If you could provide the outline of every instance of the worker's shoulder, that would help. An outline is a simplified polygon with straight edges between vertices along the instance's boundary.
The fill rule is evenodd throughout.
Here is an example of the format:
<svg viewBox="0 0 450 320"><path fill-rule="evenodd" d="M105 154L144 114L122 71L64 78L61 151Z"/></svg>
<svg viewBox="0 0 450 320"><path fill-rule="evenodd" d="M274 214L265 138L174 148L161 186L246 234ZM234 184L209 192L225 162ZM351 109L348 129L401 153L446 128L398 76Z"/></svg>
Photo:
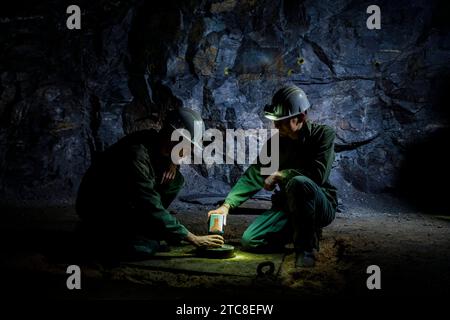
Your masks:
<svg viewBox="0 0 450 320"><path fill-rule="evenodd" d="M120 140L116 143L124 148L140 149L144 149L156 142L158 133L154 130L140 130L142 131L137 131L127 135Z"/></svg>
<svg viewBox="0 0 450 320"><path fill-rule="evenodd" d="M105 151L105 155L109 155L110 157L117 158L129 159L130 157L135 158L147 158L150 151L150 147L154 144L157 138L157 132L153 130L144 130L140 131L134 132L122 138L113 145L106 150Z"/></svg>
<svg viewBox="0 0 450 320"><path fill-rule="evenodd" d="M130 134L129 134L122 139L125 143L131 145L144 144L148 144L157 139L158 132L157 131L152 129L147 129L149 130L142 130L134 132Z"/></svg>
<svg viewBox="0 0 450 320"><path fill-rule="evenodd" d="M311 135L316 137L319 138L334 138L335 134L335 130L330 126L325 124L321 124L313 122L310 122L311 128Z"/></svg>

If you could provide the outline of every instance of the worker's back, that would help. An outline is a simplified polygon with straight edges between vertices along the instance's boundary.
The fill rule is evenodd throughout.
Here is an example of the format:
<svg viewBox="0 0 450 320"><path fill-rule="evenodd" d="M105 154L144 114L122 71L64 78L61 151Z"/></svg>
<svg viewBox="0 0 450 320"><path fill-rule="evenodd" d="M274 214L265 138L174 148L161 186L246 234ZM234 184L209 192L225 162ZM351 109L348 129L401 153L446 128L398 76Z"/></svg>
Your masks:
<svg viewBox="0 0 450 320"><path fill-rule="evenodd" d="M130 179L133 179L134 162L137 156L141 155L150 158L150 149L157 144L158 138L158 133L153 130L144 130L128 135L96 156L83 178L78 191L76 206L77 213L83 220L96 219L103 219L106 217L113 219L116 212L120 210L126 210L130 199ZM158 165L157 163L151 165Z"/></svg>

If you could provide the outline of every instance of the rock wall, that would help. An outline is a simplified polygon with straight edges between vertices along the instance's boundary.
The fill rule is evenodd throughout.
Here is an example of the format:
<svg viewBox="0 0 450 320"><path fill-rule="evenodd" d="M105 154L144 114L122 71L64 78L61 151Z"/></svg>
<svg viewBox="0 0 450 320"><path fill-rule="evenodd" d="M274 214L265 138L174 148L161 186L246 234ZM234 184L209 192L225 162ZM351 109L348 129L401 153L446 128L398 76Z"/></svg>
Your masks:
<svg viewBox="0 0 450 320"><path fill-rule="evenodd" d="M14 8L0 11L0 172L1 202L52 204L70 203L73 199L81 177L94 155L127 133L144 128L157 127L168 109L183 105L201 112L208 128L260 128L269 126L262 113L262 108L281 85L293 83L304 89L313 105L309 117L337 128L337 159L332 179L342 189L375 193L397 190L410 174L401 170L410 149L448 128L448 109L444 102L445 91L448 87L450 52L448 8L444 1L378 1L381 11L381 30L368 30L366 9L372 2L347 0L329 1L262 0L182 1L167 0L161 3L138 1L117 1L79 2L83 12L81 30L67 30L65 24L67 3L54 1L40 2L32 7L23 6L19 1ZM225 191L244 170L239 166L207 166L198 165L183 169L190 182L195 175L196 184L189 184L189 192ZM418 164L413 161L408 170L414 171Z"/></svg>

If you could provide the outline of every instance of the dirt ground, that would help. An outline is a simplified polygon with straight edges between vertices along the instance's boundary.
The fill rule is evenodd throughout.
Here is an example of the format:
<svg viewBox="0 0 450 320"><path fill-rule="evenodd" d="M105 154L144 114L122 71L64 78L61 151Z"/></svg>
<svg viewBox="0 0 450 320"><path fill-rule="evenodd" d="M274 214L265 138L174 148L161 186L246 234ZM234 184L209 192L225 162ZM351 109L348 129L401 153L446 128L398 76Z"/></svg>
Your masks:
<svg viewBox="0 0 450 320"><path fill-rule="evenodd" d="M0 263L2 289L12 298L101 299L146 299L168 301L181 301L185 300L208 301L243 298L261 301L293 300L302 297L331 296L341 297L380 296L448 296L450 289L450 221L445 217L421 214L388 196L363 197L347 201L333 223L324 230L317 265L314 269L295 270L294 265L294 254L288 249L280 268L271 276L256 276L235 276L215 275L168 270L149 270L127 266L119 263L107 263L92 259L80 258L76 237L77 217L72 207L63 208L2 209L1 240L2 257ZM204 233L206 229L205 216L210 206L186 203L178 201L172 206L181 221L195 233ZM239 246L239 236L256 216L247 214L245 209L230 217L226 231L226 242ZM66 267L71 264L80 265L82 272L82 290L66 290ZM366 284L369 275L366 271L369 265L378 265L381 270L381 290L368 290Z"/></svg>

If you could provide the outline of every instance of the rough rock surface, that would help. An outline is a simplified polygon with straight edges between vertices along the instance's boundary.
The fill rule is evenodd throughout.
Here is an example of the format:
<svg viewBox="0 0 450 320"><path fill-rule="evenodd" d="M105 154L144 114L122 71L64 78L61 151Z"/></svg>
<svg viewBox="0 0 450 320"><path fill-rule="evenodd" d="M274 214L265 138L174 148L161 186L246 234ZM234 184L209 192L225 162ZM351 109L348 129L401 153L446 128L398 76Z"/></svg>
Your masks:
<svg viewBox="0 0 450 320"><path fill-rule="evenodd" d="M167 0L159 3L138 1L82 1L82 30L66 30L66 4L62 1L37 1L33 7L17 1L13 7L0 11L0 196L1 202L51 204L72 202L80 180L94 155L127 133L138 129L158 126L167 109L182 105L202 112L208 128L261 128L270 125L262 116L261 108L281 85L292 83L303 87L312 102L311 118L333 126L337 131L336 146L338 153L332 181L343 189L377 193L395 190L399 185L414 195L414 189L408 189L410 177L424 165L437 165L428 158L407 159L422 154L422 149L413 149L418 142L426 144L428 139L448 136L448 110L444 103L445 91L448 87L450 52L449 25L445 1L378 1L382 16L382 30L367 30L367 7L372 3L346 0L330 1L261 0L185 1ZM241 166L199 166L183 169L189 180L202 179L189 184L188 192L225 192L243 171ZM439 159L442 155L432 147L430 158ZM431 183L429 176L422 175L422 182ZM402 171L405 159L409 165Z"/></svg>

